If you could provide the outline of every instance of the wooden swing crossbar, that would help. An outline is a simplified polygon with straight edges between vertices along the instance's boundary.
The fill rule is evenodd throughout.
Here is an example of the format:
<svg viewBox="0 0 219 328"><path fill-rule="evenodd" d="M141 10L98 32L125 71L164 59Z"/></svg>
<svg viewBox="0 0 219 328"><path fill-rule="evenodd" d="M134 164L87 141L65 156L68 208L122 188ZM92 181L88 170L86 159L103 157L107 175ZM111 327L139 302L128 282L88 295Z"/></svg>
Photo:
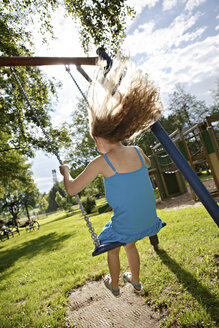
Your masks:
<svg viewBox="0 0 219 328"><path fill-rule="evenodd" d="M96 65L96 64L98 57L29 57L31 56L25 57L18 56L10 57L0 56L0 67L7 66L35 66L56 65L70 65L72 64L77 66L84 65Z"/></svg>

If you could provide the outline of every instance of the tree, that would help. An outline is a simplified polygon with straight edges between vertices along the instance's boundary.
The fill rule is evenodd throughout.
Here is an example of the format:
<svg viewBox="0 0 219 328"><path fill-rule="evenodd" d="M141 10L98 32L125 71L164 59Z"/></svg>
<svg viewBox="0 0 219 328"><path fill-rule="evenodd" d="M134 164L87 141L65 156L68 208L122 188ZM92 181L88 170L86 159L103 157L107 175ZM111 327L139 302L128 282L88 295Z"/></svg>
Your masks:
<svg viewBox="0 0 219 328"><path fill-rule="evenodd" d="M26 187L21 195L21 204L23 208L26 212L28 218L30 221L30 217L29 210L30 208L34 208L39 200L39 191L36 187L33 181L34 180L30 180Z"/></svg>
<svg viewBox="0 0 219 328"><path fill-rule="evenodd" d="M89 122L87 108L87 104L84 99L80 99L77 106L76 110L72 113L72 123L68 124L68 129L70 133L71 140L70 145L68 148L68 153L65 154L66 161L71 165L71 175L75 178L87 165L87 164L99 154L95 146L95 142L91 136L89 130Z"/></svg>
<svg viewBox="0 0 219 328"><path fill-rule="evenodd" d="M212 106L211 107L211 112L212 114L219 113L219 78L217 81L217 88L215 92L213 94L213 100L214 102Z"/></svg>
<svg viewBox="0 0 219 328"><path fill-rule="evenodd" d="M63 209L64 211L69 212L70 212L72 208L72 204L68 202L66 198L61 196L59 192L57 190L55 200L58 206L59 207Z"/></svg>
<svg viewBox="0 0 219 328"><path fill-rule="evenodd" d="M62 183L58 182L55 184L54 184L48 195L48 200L47 198L48 204L47 212L50 212L57 211L58 207L58 206L55 200L56 196L56 193L59 192L59 194L63 197L65 197L66 194L63 186Z"/></svg>
<svg viewBox="0 0 219 328"><path fill-rule="evenodd" d="M142 149L147 156L151 155L152 153L152 149L157 143L158 142L155 136L151 131L152 130L148 129L147 130L142 132L141 134L136 137L133 143L137 145L142 148Z"/></svg>
<svg viewBox="0 0 219 328"><path fill-rule="evenodd" d="M201 101L196 98L196 96L190 94L185 91L181 84L177 84L172 94L170 94L169 99L168 111L171 113L168 116L168 126L175 127L180 129L192 127L195 124L200 123L204 121L205 117L211 114L211 108L206 105L205 101Z"/></svg>
<svg viewBox="0 0 219 328"><path fill-rule="evenodd" d="M17 26L18 34L22 31L26 40L31 46L31 34L28 28L28 25L34 25L34 23L38 23L40 27L40 33L44 36L43 41L46 42L46 35L53 35L53 28L51 24L51 18L52 12L61 7L64 8L66 14L73 18L78 28L83 48L85 52L88 52L92 44L98 47L101 45L105 47L108 51L116 51L125 37L125 33L127 16L134 18L135 14L134 9L127 5L127 0L61 0L63 1L55 0L48 1L44 0L35 0L34 3L30 0L14 1L4 0L3 3L4 12L15 20Z"/></svg>
<svg viewBox="0 0 219 328"><path fill-rule="evenodd" d="M97 190L96 194L92 194L95 195L97 197L103 196L105 194L104 183L103 176L99 175L98 175L95 180L91 183L91 186L95 186L93 187Z"/></svg>
<svg viewBox="0 0 219 328"><path fill-rule="evenodd" d="M1 139L0 152L5 153L12 150L18 150L24 155L33 156L33 149L43 149L52 152L51 148L48 144L40 130L39 124L35 117L26 104L23 96L17 86L9 68L1 67L0 72L0 123ZM50 121L49 113L52 108L52 102L55 95L57 86L53 81L45 78L38 68L28 67L26 68L19 68L16 73L36 112L42 125L57 143L58 146L62 146L68 135L65 127L57 129L52 128ZM32 54L31 48L32 46L30 34L24 30L24 26L22 19L22 14L16 10L16 5L21 2L14 2L4 1L3 5L0 9L0 55L5 56L28 56Z"/></svg>
<svg viewBox="0 0 219 328"><path fill-rule="evenodd" d="M45 213L47 209L49 204L47 200L46 201L46 197L44 194L43 198L42 196L39 202L39 205L40 213Z"/></svg>
<svg viewBox="0 0 219 328"><path fill-rule="evenodd" d="M85 209L85 210L87 214L90 214L95 207L96 203L96 201L94 197L87 195L89 196L87 196L83 198L82 199L82 204Z"/></svg>
<svg viewBox="0 0 219 328"><path fill-rule="evenodd" d="M33 174L30 170L30 164L26 164L24 158L19 158L19 165L18 170L15 165L14 171L14 175L9 177L8 181L1 181L1 185L2 193L0 199L0 211L5 214L10 213L15 223L20 212L24 209L27 211L27 215L29 218L29 213L28 208L36 205L37 200L39 193L37 189L31 176Z"/></svg>
<svg viewBox="0 0 219 328"><path fill-rule="evenodd" d="M89 0L81 1L75 0L73 1L65 0L65 6L68 13L77 21L79 21L79 31L81 38L82 45L85 52L89 51L91 42L98 47L101 45L107 49L109 53L116 52L120 46L121 42L125 37L125 31L127 16L134 18L135 14L133 8L126 5L127 1L125 0L104 0L100 1L96 0L88 1Z"/></svg>

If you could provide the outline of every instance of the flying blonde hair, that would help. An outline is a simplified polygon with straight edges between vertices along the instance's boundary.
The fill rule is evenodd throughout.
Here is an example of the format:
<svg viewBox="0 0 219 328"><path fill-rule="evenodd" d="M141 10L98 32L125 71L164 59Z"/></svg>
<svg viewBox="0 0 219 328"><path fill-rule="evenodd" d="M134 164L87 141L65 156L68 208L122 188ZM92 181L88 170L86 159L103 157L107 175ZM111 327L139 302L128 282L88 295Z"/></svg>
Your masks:
<svg viewBox="0 0 219 328"><path fill-rule="evenodd" d="M152 82L148 80L148 76L144 74L139 70L126 58L119 56L113 61L111 69L105 75L104 66L106 62L102 60L99 63L99 68L95 75L89 91L89 104L90 102L89 114L90 132L93 137L97 136L102 137L112 142L123 141L129 139L138 133L147 128L160 118L163 107L160 99L159 92Z"/></svg>

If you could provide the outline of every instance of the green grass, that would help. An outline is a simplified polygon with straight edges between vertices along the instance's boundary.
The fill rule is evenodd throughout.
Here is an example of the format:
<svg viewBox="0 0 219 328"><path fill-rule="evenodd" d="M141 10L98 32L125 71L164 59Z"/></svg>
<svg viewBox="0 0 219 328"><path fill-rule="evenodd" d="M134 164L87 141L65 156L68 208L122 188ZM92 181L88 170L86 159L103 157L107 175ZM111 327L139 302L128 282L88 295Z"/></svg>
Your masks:
<svg viewBox="0 0 219 328"><path fill-rule="evenodd" d="M66 327L65 308L68 301L68 296L72 289L89 281L101 279L107 271L106 254L93 258L91 254L93 249L93 245L86 226L79 210L75 210L71 217L66 217L65 213L59 213L40 220L40 227L39 231L27 233L23 230L20 235L0 243L0 266L1 276L0 295L1 299L0 312L0 327L8 328L15 327ZM178 210L167 211L163 210L158 211L158 215L167 223L167 227L163 228L159 234L160 246L160 251L155 253L148 238L138 242L138 247L141 259L141 280L144 286L145 301L156 311L161 311L166 315L160 327L183 327L216 328L219 321L218 314L216 264L219 257L218 252L217 226L203 207L195 207ZM101 231L102 226L109 220L111 213L98 215L97 210L92 214L91 219L97 233ZM127 271L128 266L124 251L121 250L121 271ZM98 206L104 205L104 200L98 201Z"/></svg>

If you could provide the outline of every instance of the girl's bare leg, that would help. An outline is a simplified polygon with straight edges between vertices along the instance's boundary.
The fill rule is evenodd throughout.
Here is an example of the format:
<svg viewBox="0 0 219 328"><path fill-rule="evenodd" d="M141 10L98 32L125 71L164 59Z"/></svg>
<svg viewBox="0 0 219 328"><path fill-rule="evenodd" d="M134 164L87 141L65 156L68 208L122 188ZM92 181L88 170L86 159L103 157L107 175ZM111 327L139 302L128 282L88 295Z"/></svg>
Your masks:
<svg viewBox="0 0 219 328"><path fill-rule="evenodd" d="M125 247L125 249L132 276L132 282L136 285L137 285L141 282L139 281L140 265L140 260L138 251L136 247L135 242L128 244Z"/></svg>
<svg viewBox="0 0 219 328"><path fill-rule="evenodd" d="M109 251L108 252L108 263L111 279L111 284L113 289L116 290L118 289L119 278L120 270L120 262L119 257L120 247L117 248Z"/></svg>

